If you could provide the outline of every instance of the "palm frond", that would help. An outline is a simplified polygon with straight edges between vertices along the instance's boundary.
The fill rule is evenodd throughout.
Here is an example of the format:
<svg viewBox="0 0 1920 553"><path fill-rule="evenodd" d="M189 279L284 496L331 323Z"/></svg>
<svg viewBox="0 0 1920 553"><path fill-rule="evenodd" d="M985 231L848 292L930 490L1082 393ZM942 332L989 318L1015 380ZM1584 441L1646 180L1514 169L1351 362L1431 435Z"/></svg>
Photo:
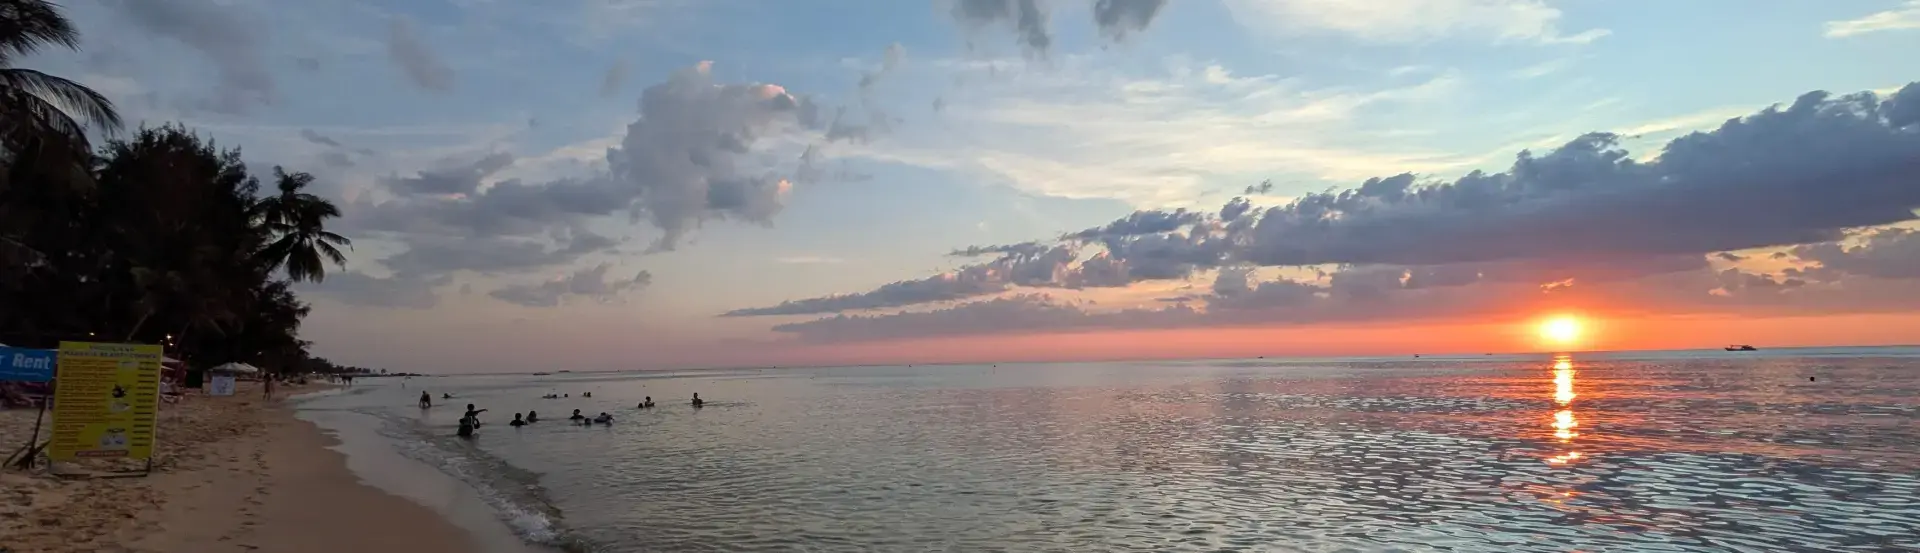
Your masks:
<svg viewBox="0 0 1920 553"><path fill-rule="evenodd" d="M122 121L110 99L86 86L71 80L30 69L16 68L0 69L0 86L22 91L45 99L69 111L75 112L104 134L112 134L120 128Z"/></svg>
<svg viewBox="0 0 1920 553"><path fill-rule="evenodd" d="M47 46L61 46L71 49L78 49L80 44L79 32L61 12L56 4L43 0L0 0L0 61L15 59L35 52Z"/></svg>
<svg viewBox="0 0 1920 553"><path fill-rule="evenodd" d="M344 254L336 247L332 244L322 241L317 241L314 248L319 254L336 265L343 265L347 262Z"/></svg>
<svg viewBox="0 0 1920 553"><path fill-rule="evenodd" d="M76 145L83 151L87 148L87 139L84 126L58 105L25 90L10 88L0 85L0 129L4 129L6 139L15 143L52 136ZM0 74L12 70L0 69Z"/></svg>

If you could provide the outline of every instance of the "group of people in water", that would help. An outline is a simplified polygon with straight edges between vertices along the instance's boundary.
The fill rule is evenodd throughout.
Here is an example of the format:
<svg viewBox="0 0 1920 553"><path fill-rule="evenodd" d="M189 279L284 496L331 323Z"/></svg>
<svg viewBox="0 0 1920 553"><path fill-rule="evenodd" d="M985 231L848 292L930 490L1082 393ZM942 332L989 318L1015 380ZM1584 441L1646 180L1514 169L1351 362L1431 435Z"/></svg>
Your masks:
<svg viewBox="0 0 1920 553"><path fill-rule="evenodd" d="M642 409L646 409L655 407L655 403L650 396L646 396L641 402L636 405L636 408ZM690 403L692 407L698 408L704 406L704 401L700 398L698 393L694 393Z"/></svg>
<svg viewBox="0 0 1920 553"><path fill-rule="evenodd" d="M464 438L472 437L475 432L483 423L478 419L478 415L487 411L486 409L477 409L474 404L467 404L465 412L459 421L457 435ZM592 418L582 415L580 409L574 409L568 419L570 423L586 426L597 424L611 425L614 417L603 411ZM516 413L509 425L516 428L540 421L537 411L531 410L524 414ZM427 409L432 407L432 396L423 390L419 399L420 408ZM647 409L655 407L655 403L649 395L635 406L639 409ZM695 408L702 408L705 402L695 392L689 404ZM556 395L548 394L542 399L555 399ZM443 394L443 399L453 399L452 394ZM591 392L584 392L582 398L591 397Z"/></svg>

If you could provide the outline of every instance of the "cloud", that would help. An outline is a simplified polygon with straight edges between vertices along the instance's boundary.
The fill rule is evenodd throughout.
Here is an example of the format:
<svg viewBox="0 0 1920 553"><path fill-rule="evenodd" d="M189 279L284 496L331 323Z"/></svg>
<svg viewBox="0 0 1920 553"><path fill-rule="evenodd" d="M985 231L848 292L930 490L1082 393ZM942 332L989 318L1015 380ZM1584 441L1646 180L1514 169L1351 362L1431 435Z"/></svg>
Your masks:
<svg viewBox="0 0 1920 553"><path fill-rule="evenodd" d="M1510 75L1514 78L1524 80L1541 78L1562 72L1574 64L1574 58L1560 58L1528 66L1514 71Z"/></svg>
<svg viewBox="0 0 1920 553"><path fill-rule="evenodd" d="M1523 152L1506 173L1473 173L1451 182L1415 187L1416 176L1406 174L1369 180L1357 189L1306 195L1284 207L1265 210L1248 230L1239 259L1264 265L1306 265L1326 263L1434 264L1524 258L1700 253L1834 240L1847 228L1887 224L1911 219L1920 197L1911 175L1920 167L1920 134L1911 121L1900 120L1903 104L1920 101L1920 86L1911 86L1883 103L1871 93L1838 97L1822 92L1807 93L1785 108L1776 106L1708 132L1690 134L1671 141L1654 161L1636 163L1609 133L1588 134L1542 156Z"/></svg>
<svg viewBox="0 0 1920 553"><path fill-rule="evenodd" d="M1563 13L1542 0L1377 0L1366 2L1353 2L1345 0L1227 0L1227 5L1240 23L1256 28L1288 33L1307 32L1340 34L1371 42L1388 43L1412 43L1457 37L1486 38L1506 42L1563 43L1587 43L1610 34L1605 29L1594 29L1568 35L1559 28Z"/></svg>
<svg viewBox="0 0 1920 553"><path fill-rule="evenodd" d="M864 74L859 82L859 86L864 94L883 78L897 70L904 63L906 52L904 46L896 42L888 45L884 51L881 64L879 69Z"/></svg>
<svg viewBox="0 0 1920 553"><path fill-rule="evenodd" d="M1124 237L1149 234L1167 233L1201 221L1205 215L1198 212L1190 212L1184 209L1178 209L1171 211L1138 211L1106 225L1068 234L1065 238L1076 240L1096 240L1109 237Z"/></svg>
<svg viewBox="0 0 1920 553"><path fill-rule="evenodd" d="M625 293L645 288L651 284L651 274L643 269L631 278L608 280L607 275L612 266L603 263L556 279L536 284L514 284L489 292L490 297L510 303L530 307L558 307L571 297L582 297L602 304L618 302Z"/></svg>
<svg viewBox="0 0 1920 553"><path fill-rule="evenodd" d="M301 129L300 134L302 139L315 144L323 145L338 148L343 147L343 145L334 139L323 135L310 129Z"/></svg>
<svg viewBox="0 0 1920 553"><path fill-rule="evenodd" d="M1046 70L1000 69L1001 76L949 95L938 133L896 133L883 143L845 148L844 156L971 173L977 178L1007 183L1023 191L1063 197L1117 199L1141 206L1192 205L1204 190L1216 189L1220 181L1281 170L1302 178L1351 179L1374 175L1381 166L1434 171L1480 162L1451 154L1400 148L1360 134L1359 129L1377 119L1399 125L1431 115L1437 106L1457 99L1464 82L1458 73L1440 72L1423 80L1375 89L1346 87L1314 88L1282 75L1237 75L1217 65L1199 65L1180 59L1166 59L1161 74L1146 76L1095 67L1086 58L1066 56ZM933 62L926 65L954 66L965 75L987 76L989 63ZM993 141L968 141L970 136L993 136Z"/></svg>
<svg viewBox="0 0 1920 553"><path fill-rule="evenodd" d="M200 101L200 107L224 113L240 114L274 102L276 94L276 83L260 54L266 49L254 30L259 26L240 17L236 8L205 0L152 1L148 0L103 0L108 7L115 10L141 29L158 36L174 40L198 52L214 65L218 73L217 87L212 98Z"/></svg>
<svg viewBox="0 0 1920 553"><path fill-rule="evenodd" d="M780 211L791 188L788 170L776 169L770 161L753 159L753 146L765 135L800 129L807 120L807 105L778 85L760 83L744 84L718 84L713 81L710 62L702 62L644 90L640 101L641 117L630 125L620 146L606 153L612 179L621 190L631 192L646 215L664 234L655 246L669 251L700 223L717 218L767 224Z"/></svg>
<svg viewBox="0 0 1920 553"><path fill-rule="evenodd" d="M433 52L415 35L412 25L407 19L395 17L391 22L387 45L388 56L402 71L409 81L423 90L434 92L446 92L452 89L455 77L453 70Z"/></svg>
<svg viewBox="0 0 1920 553"><path fill-rule="evenodd" d="M802 265L841 264L846 260L836 257L803 255L798 255L796 256L786 256L775 258L776 262L781 264Z"/></svg>
<svg viewBox="0 0 1920 553"><path fill-rule="evenodd" d="M434 289L451 283L450 277L421 278L400 276L376 277L355 271L329 274L322 283L301 283L302 288L319 296L328 298L350 305L369 307L419 309L431 309L439 303Z"/></svg>
<svg viewBox="0 0 1920 553"><path fill-rule="evenodd" d="M1024 294L1015 296L969 303L936 311L904 313L880 316L857 316L841 315L828 318L773 326L775 331L795 334L804 340L822 342L873 340L929 336L1003 333L1034 329L1082 328L1092 325L1094 317L1074 306L1057 303L1044 295Z"/></svg>
<svg viewBox="0 0 1920 553"><path fill-rule="evenodd" d="M512 154L505 152L495 152L466 163L449 164L440 168L420 171L416 176L386 179L385 183L391 191L404 195L465 195L477 192L485 179L511 166L516 159Z"/></svg>
<svg viewBox="0 0 1920 553"><path fill-rule="evenodd" d="M320 159L323 163L330 167L341 168L348 168L356 165L350 157L344 152L333 151L321 154Z"/></svg>
<svg viewBox="0 0 1920 553"><path fill-rule="evenodd" d="M409 249L379 261L395 273L406 275L442 275L457 271L468 271L485 274L511 274L536 270L572 262L582 257L618 245L612 238L586 232L572 232L566 236L550 239L515 237L414 236L407 241Z"/></svg>
<svg viewBox="0 0 1920 553"><path fill-rule="evenodd" d="M624 85L630 71L630 66L626 60L617 60L604 74L600 87L600 95L604 98L610 98L616 96Z"/></svg>
<svg viewBox="0 0 1920 553"><path fill-rule="evenodd" d="M1033 251L1009 251L1000 258L987 263L974 264L927 278L893 282L868 292L787 301L771 307L739 309L723 313L723 317L790 315L876 309L966 299L999 293L1017 285L1043 286L1067 281L1062 273L1074 259L1073 249L1062 246Z"/></svg>
<svg viewBox="0 0 1920 553"><path fill-rule="evenodd" d="M781 175L793 172L793 155L759 143L766 137L779 136L781 145L800 143L819 132L805 126L803 101L772 84L720 84L712 82L708 63L681 71L641 93L639 118L599 148L607 165L578 176L540 182L500 177L509 168L528 164L500 151L443 161L439 167L380 180L385 195L366 195L344 208L343 231L398 242L405 250L380 261L394 272L412 275L438 275L458 271L506 275L546 270L620 247L621 240L584 231L603 217L623 216L632 222L648 221L662 232L653 247L670 250L703 222L724 219L770 225L790 186Z"/></svg>
<svg viewBox="0 0 1920 553"><path fill-rule="evenodd" d="M973 246L952 251L947 255L955 257L978 257L990 255L1038 255L1051 247L1037 242L1022 242L1022 243L1003 245Z"/></svg>
<svg viewBox="0 0 1920 553"><path fill-rule="evenodd" d="M1136 33L1147 29L1160 10L1166 6L1168 0L1097 0L1093 6L1094 20L1103 35L1114 40L1123 40L1131 33Z"/></svg>
<svg viewBox="0 0 1920 553"><path fill-rule="evenodd" d="M1879 32L1920 29L1920 0L1909 0L1898 8L1874 13L1853 20L1830 21L1825 24L1825 36L1831 38L1843 38Z"/></svg>
<svg viewBox="0 0 1920 553"><path fill-rule="evenodd" d="M1920 276L1920 241L1909 231L1880 231L1849 247L1840 246L1850 229L1913 221L1920 197L1920 86L1917 82L1884 99L1870 93L1841 96L1820 92L1672 140L1650 161L1637 161L1608 133L1587 134L1543 155L1523 151L1505 173L1474 172L1453 181L1432 182L1409 173L1369 179L1356 188L1305 195L1283 206L1256 208L1238 197L1215 214L1177 210L1143 210L1103 226L1064 236L1056 247L1042 242L965 248L953 255L1003 254L1015 260L1045 252L1050 259L1073 259L1081 243L1100 252L1080 263L1051 266L1046 278L1002 279L992 263L977 265L978 277L958 286L965 272L896 283L872 292L806 300L738 314L821 313L911 305L1039 287L1071 287L1074 282L1177 280L1218 268L1206 313L1208 321L1242 321L1214 311L1288 311L1262 320L1305 320L1416 312L1426 307L1404 306L1386 312L1365 302L1416 292L1467 302L1457 288L1582 296L1619 288L1622 282L1698 275L1690 284L1723 290L1799 287L1766 274L1755 278L1712 273L1706 256L1728 251L1799 245L1792 254L1827 271L1881 278ZM928 320L924 311L891 315L831 318L784 327L798 331ZM1324 285L1284 280L1249 285L1250 267L1331 268ZM981 307L1060 319L1059 310L1002 304ZM958 317L977 313L957 306L940 310Z"/></svg>
<svg viewBox="0 0 1920 553"><path fill-rule="evenodd" d="M1920 232L1907 229L1882 229L1862 235L1857 244L1849 246L1839 241L1799 246L1789 250L1790 255L1800 260L1819 265L1807 273L1823 280L1835 280L1846 275L1891 279L1920 279Z"/></svg>
<svg viewBox="0 0 1920 553"><path fill-rule="evenodd" d="M1006 25L1013 30L1017 41L1030 52L1045 57L1053 42L1049 27L1049 15L1042 0L955 0L951 13L954 18L970 29L977 29L989 26Z"/></svg>

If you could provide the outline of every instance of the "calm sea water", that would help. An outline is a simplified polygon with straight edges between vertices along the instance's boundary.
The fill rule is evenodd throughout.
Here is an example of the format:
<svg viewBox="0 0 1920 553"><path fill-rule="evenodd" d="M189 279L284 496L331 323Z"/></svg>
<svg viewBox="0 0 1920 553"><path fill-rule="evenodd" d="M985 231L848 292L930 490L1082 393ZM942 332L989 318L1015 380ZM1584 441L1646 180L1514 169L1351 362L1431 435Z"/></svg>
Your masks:
<svg viewBox="0 0 1920 553"><path fill-rule="evenodd" d="M430 378L383 382L307 403L306 409L346 413L378 425L389 445L466 482L525 538L581 551L1899 551L1920 549L1920 348L1848 349L1394 359L1270 360L846 368L625 374ZM489 409L477 440L450 437L465 403ZM611 427L570 427L563 418L573 409L616 416ZM544 421L519 430L505 425L513 413L537 409ZM423 388L441 405L424 411L413 405ZM696 391L710 402L702 410L686 405ZM655 410L635 409L643 395L655 398ZM541 400L549 391L573 397Z"/></svg>

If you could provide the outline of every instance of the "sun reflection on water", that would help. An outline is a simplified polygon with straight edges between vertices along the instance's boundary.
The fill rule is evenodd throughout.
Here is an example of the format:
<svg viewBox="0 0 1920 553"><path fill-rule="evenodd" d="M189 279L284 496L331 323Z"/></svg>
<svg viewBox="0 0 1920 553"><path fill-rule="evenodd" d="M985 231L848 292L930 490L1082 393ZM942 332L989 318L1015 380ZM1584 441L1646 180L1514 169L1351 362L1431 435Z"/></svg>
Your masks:
<svg viewBox="0 0 1920 553"><path fill-rule="evenodd" d="M1571 358L1567 356L1556 357L1553 366L1553 400L1560 409L1553 413L1551 426L1554 430L1553 436L1563 444L1570 444L1579 434L1576 430L1579 425L1571 404L1577 396L1574 390L1574 380L1576 375ZM1549 464L1566 464L1582 458L1579 451L1569 449L1561 454L1547 458Z"/></svg>

